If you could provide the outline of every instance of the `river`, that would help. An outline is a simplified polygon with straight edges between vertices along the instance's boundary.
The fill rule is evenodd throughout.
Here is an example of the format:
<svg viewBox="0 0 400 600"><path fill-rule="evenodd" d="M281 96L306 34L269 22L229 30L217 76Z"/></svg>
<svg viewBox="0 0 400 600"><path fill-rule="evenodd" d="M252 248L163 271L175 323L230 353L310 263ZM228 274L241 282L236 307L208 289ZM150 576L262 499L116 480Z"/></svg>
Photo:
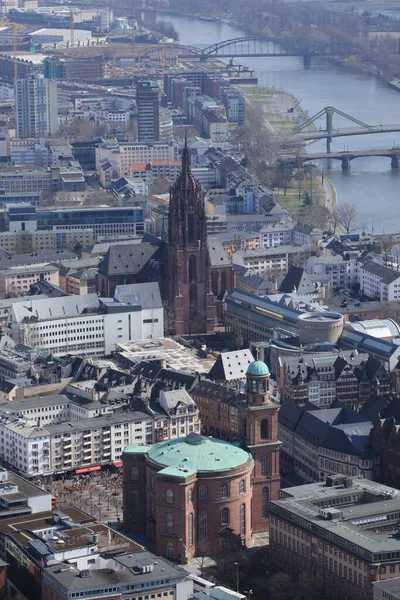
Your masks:
<svg viewBox="0 0 400 600"><path fill-rule="evenodd" d="M292 93L300 100L302 108L311 116L326 106L332 106L368 124L387 124L400 123L400 93L391 89L372 76L356 73L323 60L313 58L311 69L304 69L301 57L249 58L237 59L256 71L261 86L280 88ZM325 165L326 173L335 185L339 203L353 203L357 206L360 224L376 234L400 232L400 169L391 170L390 159L373 157L352 160L350 172L341 172L341 162L333 160ZM246 32L224 23L208 21L163 13L159 18L171 20L178 33L180 44L202 47L227 39L243 36ZM390 148L395 144L400 146L400 133L355 136L334 139L333 150L355 149ZM351 123L335 115L334 126L351 126ZM321 141L310 146L310 152L325 149L325 143ZM324 120L319 124L324 128Z"/></svg>

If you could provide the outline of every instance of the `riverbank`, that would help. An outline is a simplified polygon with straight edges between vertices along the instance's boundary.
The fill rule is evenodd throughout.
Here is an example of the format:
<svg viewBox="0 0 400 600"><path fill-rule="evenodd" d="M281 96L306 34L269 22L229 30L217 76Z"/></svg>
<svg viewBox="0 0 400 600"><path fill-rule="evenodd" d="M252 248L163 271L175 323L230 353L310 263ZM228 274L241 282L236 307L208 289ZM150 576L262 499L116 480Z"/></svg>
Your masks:
<svg viewBox="0 0 400 600"><path fill-rule="evenodd" d="M293 217L303 219L308 216L311 206L325 206L331 213L336 204L336 189L332 182L317 168L310 169L298 169L293 171L293 176L284 186L273 189L279 200L287 209ZM264 114L265 125L268 131L278 136L286 135L292 132L294 128L307 120L308 115L301 107L301 103L294 95L284 91L260 86L243 85L239 88L243 91L247 102L262 109ZM308 129L316 129L312 123Z"/></svg>

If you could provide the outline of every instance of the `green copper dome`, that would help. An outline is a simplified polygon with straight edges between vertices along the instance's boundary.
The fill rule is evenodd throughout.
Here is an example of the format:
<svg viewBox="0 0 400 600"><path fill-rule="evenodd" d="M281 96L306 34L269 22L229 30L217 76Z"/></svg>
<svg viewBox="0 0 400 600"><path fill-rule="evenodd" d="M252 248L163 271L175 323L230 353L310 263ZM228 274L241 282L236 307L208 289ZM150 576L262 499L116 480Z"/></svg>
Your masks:
<svg viewBox="0 0 400 600"><path fill-rule="evenodd" d="M247 375L256 376L267 376L270 374L269 370L267 366L264 362L260 360L256 360L250 364L247 371Z"/></svg>
<svg viewBox="0 0 400 600"><path fill-rule="evenodd" d="M190 433L187 437L163 442L153 445L148 451L148 458L157 465L165 468L172 467L183 469L190 471L205 472L224 471L242 466L252 459L249 453L230 443L210 437L204 437L195 433Z"/></svg>

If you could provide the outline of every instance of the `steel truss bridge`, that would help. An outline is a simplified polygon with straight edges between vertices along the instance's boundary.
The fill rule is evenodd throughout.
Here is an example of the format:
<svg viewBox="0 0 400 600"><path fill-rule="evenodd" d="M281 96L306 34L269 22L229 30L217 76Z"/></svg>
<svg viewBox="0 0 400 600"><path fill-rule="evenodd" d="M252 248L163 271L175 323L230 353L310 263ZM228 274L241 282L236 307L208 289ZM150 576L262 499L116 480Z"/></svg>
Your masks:
<svg viewBox="0 0 400 600"><path fill-rule="evenodd" d="M343 112L331 106L324 108L294 129L292 133L288 134L283 145L288 146L301 143L307 141L316 141L320 139L326 139L326 151L329 155L332 151L332 139L335 137L343 137L357 135L377 134L381 133L400 132L400 124L384 125L370 125L363 122L354 117ZM346 127L334 128L333 119L335 114L340 116L356 125L352 127ZM315 124L321 118L325 118L325 129L316 129Z"/></svg>
<svg viewBox="0 0 400 600"><path fill-rule="evenodd" d="M312 57L352 56L359 53L360 49L356 45L340 41L314 42L308 45L300 45L295 42L287 41L272 37L265 38L253 37L241 37L222 41L204 48L174 44L161 44L144 51L136 57L137 62L144 60L155 60L196 59L203 61L215 58L267 57L298 56L303 57L304 66L310 66Z"/></svg>

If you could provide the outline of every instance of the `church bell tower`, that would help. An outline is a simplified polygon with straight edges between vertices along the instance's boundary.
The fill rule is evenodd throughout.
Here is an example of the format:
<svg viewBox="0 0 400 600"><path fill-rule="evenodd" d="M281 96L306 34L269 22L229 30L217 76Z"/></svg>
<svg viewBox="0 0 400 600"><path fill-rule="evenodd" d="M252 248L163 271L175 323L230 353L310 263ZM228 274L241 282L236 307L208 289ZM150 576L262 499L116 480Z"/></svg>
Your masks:
<svg viewBox="0 0 400 600"><path fill-rule="evenodd" d="M182 160L182 170L178 178L171 188L170 197L168 223L168 245L166 279L167 300L174 316L175 328L175 334L179 335L186 334L209 333L214 331L215 315L214 299L211 289L210 263L207 245L207 226L203 194L191 171L190 152L186 138Z"/></svg>

